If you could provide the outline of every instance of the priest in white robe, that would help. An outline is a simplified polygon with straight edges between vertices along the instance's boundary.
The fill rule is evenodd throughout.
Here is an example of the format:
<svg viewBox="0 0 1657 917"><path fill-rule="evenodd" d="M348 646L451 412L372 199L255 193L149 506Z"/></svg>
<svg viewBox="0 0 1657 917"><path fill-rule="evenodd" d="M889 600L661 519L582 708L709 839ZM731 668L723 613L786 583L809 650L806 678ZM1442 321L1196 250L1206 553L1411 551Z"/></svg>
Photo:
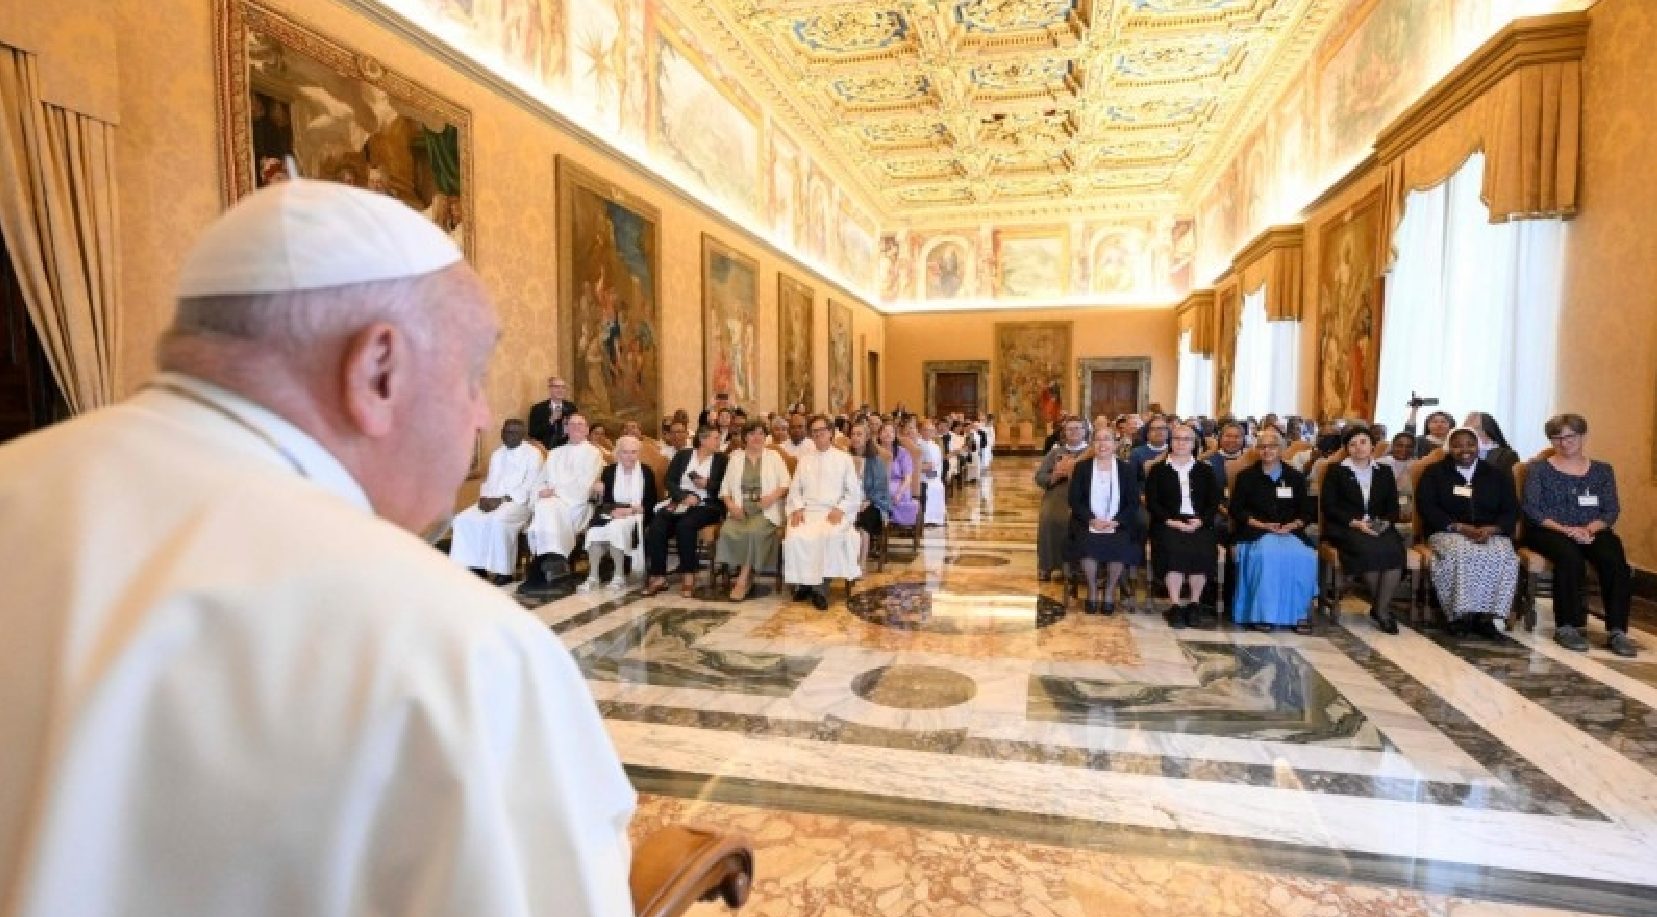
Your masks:
<svg viewBox="0 0 1657 917"><path fill-rule="evenodd" d="M986 472L990 469L993 461L993 452L996 434L994 414L989 414L981 425L980 434L981 439L980 454L980 465L982 470Z"/></svg>
<svg viewBox="0 0 1657 917"><path fill-rule="evenodd" d="M813 416L809 429L815 448L801 451L786 502L790 522L783 543L785 581L795 586L796 599L808 596L818 610L827 608L825 578L858 579L861 575L858 559L862 542L853 522L863 499L862 482L849 453L833 447L834 427L825 416Z"/></svg>
<svg viewBox="0 0 1657 917"><path fill-rule="evenodd" d="M542 451L526 440L526 428L523 421L513 418L504 422L501 432L502 445L491 455L488 473L480 489L478 503L457 515L452 524L450 555L460 566L492 575L497 585L509 580L516 568L518 535L530 519L532 491L542 465Z"/></svg>
<svg viewBox="0 0 1657 917"><path fill-rule="evenodd" d="M946 494L942 475L944 466L943 453L937 441L937 429L933 421L925 421L920 428L921 472L925 485L925 505L923 509L923 525L944 525L946 521Z"/></svg>
<svg viewBox="0 0 1657 917"><path fill-rule="evenodd" d="M546 582L561 579L569 574L568 559L577 537L591 520L595 487L606 463L603 452L588 440L588 421L579 413L566 418L567 442L549 453L536 483L533 515L527 528L527 539L538 570Z"/></svg>
<svg viewBox="0 0 1657 917"><path fill-rule="evenodd" d="M483 285L447 236L399 201L338 183L294 179L255 192L221 215L183 263L176 314L157 351L162 373L131 398L0 446L0 557L7 558L0 615L0 910L10 917L353 917L364 914L625 917L632 914L627 826L636 799L577 666L543 622L434 551L416 534L443 525L468 468L476 432L493 425L481 378L500 331Z"/></svg>

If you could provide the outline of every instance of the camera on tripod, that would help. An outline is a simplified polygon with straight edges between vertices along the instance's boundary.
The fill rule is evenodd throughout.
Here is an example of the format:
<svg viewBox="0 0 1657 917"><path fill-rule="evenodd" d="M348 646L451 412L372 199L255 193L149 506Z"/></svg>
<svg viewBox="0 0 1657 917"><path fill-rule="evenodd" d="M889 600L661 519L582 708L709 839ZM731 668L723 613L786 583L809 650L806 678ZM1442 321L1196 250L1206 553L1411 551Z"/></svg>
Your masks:
<svg viewBox="0 0 1657 917"><path fill-rule="evenodd" d="M1425 406L1438 406L1440 401L1437 397L1429 398L1421 397L1412 390L1411 397L1407 403L1410 408L1415 409Z"/></svg>

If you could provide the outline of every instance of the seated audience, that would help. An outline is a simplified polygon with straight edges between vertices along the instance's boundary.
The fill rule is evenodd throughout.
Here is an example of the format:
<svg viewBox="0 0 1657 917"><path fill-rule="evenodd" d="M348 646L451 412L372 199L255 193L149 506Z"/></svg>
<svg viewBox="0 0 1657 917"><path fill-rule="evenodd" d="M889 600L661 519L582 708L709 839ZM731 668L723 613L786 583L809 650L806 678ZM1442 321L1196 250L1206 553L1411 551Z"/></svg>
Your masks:
<svg viewBox="0 0 1657 917"><path fill-rule="evenodd" d="M980 461L981 471L987 472L993 462L993 452L995 440L995 419L993 414L987 414L980 427Z"/></svg>
<svg viewBox="0 0 1657 917"><path fill-rule="evenodd" d="M1167 460L1152 465L1145 482L1145 499L1151 525L1152 560L1155 571L1164 580L1171 604L1165 616L1172 627L1181 628L1197 624L1200 618L1199 600L1207 579L1215 574L1218 546L1213 522L1219 507L1220 486L1209 465L1194 457L1197 435L1193 429L1182 426L1173 431ZM1182 591L1189 587L1189 599L1182 602Z"/></svg>
<svg viewBox="0 0 1657 917"><path fill-rule="evenodd" d="M588 441L608 456L614 453L614 443L608 433L606 425L600 422L591 424L589 430Z"/></svg>
<svg viewBox="0 0 1657 917"><path fill-rule="evenodd" d="M1129 460L1142 482L1145 478L1151 462L1162 458L1167 452L1169 440L1170 424L1167 419L1158 415L1151 420L1144 428L1144 442L1133 449L1130 454Z"/></svg>
<svg viewBox="0 0 1657 917"><path fill-rule="evenodd" d="M1053 449L1061 443L1064 438L1062 433L1065 417L1059 417L1052 422L1050 432L1043 441L1042 450L1043 455L1051 453Z"/></svg>
<svg viewBox="0 0 1657 917"><path fill-rule="evenodd" d="M1551 418L1544 427L1555 454L1529 463L1522 504L1527 521L1524 544L1549 559L1553 566L1553 606L1556 642L1570 650L1587 651L1587 616L1582 594L1587 564L1592 564L1599 578L1603 598L1608 650L1622 657L1634 657L1638 650L1628 635L1631 592L1630 572L1621 541L1613 528L1621 512L1613 467L1604 461L1590 460L1584 452L1588 426L1583 416L1566 413Z"/></svg>
<svg viewBox="0 0 1657 917"><path fill-rule="evenodd" d="M942 478L943 460L942 451L937 441L937 431L935 423L925 419L919 426L919 444L922 456L920 472L926 485L923 523L928 526L944 524L947 519L946 496Z"/></svg>
<svg viewBox="0 0 1657 917"><path fill-rule="evenodd" d="M726 507L727 518L722 525L715 555L717 562L738 567L738 572L730 593L730 599L741 601L749 595L754 571L775 569L780 527L784 521L782 502L790 487L790 476L782 456L765 446L766 432L763 422L753 422L740 431L742 447L731 451L719 494Z"/></svg>
<svg viewBox="0 0 1657 917"><path fill-rule="evenodd" d="M525 440L526 428L523 420L507 419L501 430L502 445L491 455L488 472L481 488L478 502L456 516L452 522L450 555L457 563L483 575L492 575L497 586L509 581L515 568L518 551L517 538L531 516L531 491L541 469L542 459L540 450Z"/></svg>
<svg viewBox="0 0 1657 917"><path fill-rule="evenodd" d="M891 455L887 485L889 508L889 518L892 523L906 527L916 525L919 511L919 504L914 495L915 462L908 449L897 440L897 427L890 421L880 422L877 437L877 446Z"/></svg>
<svg viewBox="0 0 1657 917"><path fill-rule="evenodd" d="M670 462L666 474L667 503L656 512L647 529L645 539L648 579L642 594L652 596L665 589L668 581L667 556L670 537L676 546L679 561L674 575L681 577L681 596L694 597L696 576L699 569L698 538L700 531L710 525L718 524L725 516L725 504L719 499L729 457L718 451L718 431L710 427L699 428L695 448L680 450Z"/></svg>
<svg viewBox="0 0 1657 917"><path fill-rule="evenodd" d="M1228 473L1227 462L1234 462L1241 459L1244 453L1244 439L1242 425L1234 421L1227 421L1220 425L1216 449L1206 457L1213 470L1217 480L1221 485L1223 491L1228 485Z"/></svg>
<svg viewBox="0 0 1657 917"><path fill-rule="evenodd" d="M568 560L577 538L591 518L593 489L605 465L603 453L587 440L588 426L585 416L578 413L567 418L565 423L566 443L549 452L535 486L536 503L526 533L531 553L535 560L527 586L538 587L570 575Z"/></svg>
<svg viewBox="0 0 1657 917"><path fill-rule="evenodd" d="M1489 413L1479 412L1470 412L1465 419L1464 426L1474 431L1479 440L1478 452L1480 460L1488 463L1511 476L1514 467L1520 461L1520 457L1507 441L1497 421Z"/></svg>
<svg viewBox="0 0 1657 917"><path fill-rule="evenodd" d="M1406 567L1405 547L1397 528L1400 512L1399 493L1393 468L1374 459L1372 437L1364 427L1355 425L1346 430L1343 437L1347 458L1325 472L1320 497L1323 519L1323 538L1338 550L1343 571L1360 576L1371 596L1370 616L1378 628L1389 635L1398 633L1398 625L1391 611L1391 602Z"/></svg>
<svg viewBox="0 0 1657 917"><path fill-rule="evenodd" d="M1422 474L1415 491L1417 518L1434 556L1431 578L1452 630L1458 637L1472 633L1492 640L1501 636L1492 619L1511 610L1519 573L1519 562L1511 543L1519 509L1512 478L1478 458L1478 440L1475 431L1457 427L1447 437L1447 458L1434 462Z"/></svg>
<svg viewBox="0 0 1657 917"><path fill-rule="evenodd" d="M1430 412L1425 423L1425 431L1417 440L1416 458L1424 457L1436 449L1444 447L1448 436L1455 426L1454 418L1447 412L1441 410ZM1406 420L1401 430L1412 435L1418 433L1415 420L1419 407L1411 403Z"/></svg>
<svg viewBox="0 0 1657 917"><path fill-rule="evenodd" d="M1263 425L1255 443L1260 460L1238 472L1228 506L1236 549L1238 579L1232 608L1234 621L1267 633L1277 626L1293 626L1297 632L1311 633L1306 611L1317 590L1317 557L1306 536L1306 526L1312 521L1304 476L1282 460L1284 436L1275 423Z"/></svg>
<svg viewBox="0 0 1657 917"><path fill-rule="evenodd" d="M587 530L586 545L589 561L589 576L579 591L590 591L600 586L601 555L606 552L614 565L609 587L613 591L623 591L629 579L626 564L631 560L634 577L639 575L644 565L642 547L644 528L649 522L659 498L653 470L640 462L641 441L635 435L624 435L616 441L615 462L605 467L600 476L601 493L595 514Z"/></svg>
<svg viewBox="0 0 1657 917"><path fill-rule="evenodd" d="M681 452L689 447L687 426L685 422L676 420L669 420L665 430L663 441L657 448L662 457L670 462Z"/></svg>
<svg viewBox="0 0 1657 917"><path fill-rule="evenodd" d="M863 497L854 520L854 525L859 534L858 562L860 569L866 569L869 549L872 542L880 537L891 514L889 474L891 452L883 449L871 438L868 421L852 424L849 439L849 452L856 472L862 484Z"/></svg>
<svg viewBox="0 0 1657 917"><path fill-rule="evenodd" d="M1083 611L1088 614L1114 614L1120 578L1126 568L1140 566L1144 558L1140 527L1140 482L1128 462L1117 457L1116 433L1113 425L1101 424L1094 429L1091 457L1079 463L1071 473L1067 496L1071 514L1070 554L1080 565L1088 588ZM1101 594L1098 579L1100 564L1105 565L1106 582Z"/></svg>
<svg viewBox="0 0 1657 917"><path fill-rule="evenodd" d="M1084 424L1080 418L1071 417L1064 420L1060 429L1062 441L1047 453L1033 478L1042 495L1037 533L1037 560L1038 574L1043 581L1051 580L1054 571L1061 571L1067 579L1070 571L1068 542L1071 525L1071 512L1069 494L1071 476L1087 447Z"/></svg>

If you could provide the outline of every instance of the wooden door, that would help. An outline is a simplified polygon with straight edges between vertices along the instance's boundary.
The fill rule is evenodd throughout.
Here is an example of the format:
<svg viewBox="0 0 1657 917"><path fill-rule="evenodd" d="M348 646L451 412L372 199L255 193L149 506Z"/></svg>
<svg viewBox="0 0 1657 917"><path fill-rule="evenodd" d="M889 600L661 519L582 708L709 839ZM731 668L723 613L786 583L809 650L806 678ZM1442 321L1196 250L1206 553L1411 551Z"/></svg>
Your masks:
<svg viewBox="0 0 1657 917"><path fill-rule="evenodd" d="M975 372L939 372L934 376L935 412L940 417L959 412L970 416L978 412L979 399L978 384L979 375Z"/></svg>
<svg viewBox="0 0 1657 917"><path fill-rule="evenodd" d="M8 441L67 416L67 410L46 360L46 356L29 316L4 246L0 244L0 442Z"/></svg>
<svg viewBox="0 0 1657 917"><path fill-rule="evenodd" d="M1090 380L1089 412L1094 416L1104 415L1112 418L1120 414L1133 413L1139 411L1139 371L1132 369L1116 370L1092 370Z"/></svg>
<svg viewBox="0 0 1657 917"><path fill-rule="evenodd" d="M864 401L873 409L877 411L881 409L880 390L880 356L878 352L870 351L867 355L867 360Z"/></svg>

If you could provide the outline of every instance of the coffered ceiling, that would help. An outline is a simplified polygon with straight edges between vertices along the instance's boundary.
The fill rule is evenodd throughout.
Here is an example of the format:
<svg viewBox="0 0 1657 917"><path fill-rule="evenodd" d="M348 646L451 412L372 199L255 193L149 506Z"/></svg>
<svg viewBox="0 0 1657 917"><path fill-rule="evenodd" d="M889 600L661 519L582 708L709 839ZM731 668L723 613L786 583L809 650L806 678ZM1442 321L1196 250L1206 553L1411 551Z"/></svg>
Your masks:
<svg viewBox="0 0 1657 917"><path fill-rule="evenodd" d="M774 113L882 212L882 225L1076 218L1108 213L1161 212L1189 206L1198 188L1231 151L1241 131L1299 73L1324 23L1350 0L686 0L678 4L758 92L770 96Z"/></svg>

